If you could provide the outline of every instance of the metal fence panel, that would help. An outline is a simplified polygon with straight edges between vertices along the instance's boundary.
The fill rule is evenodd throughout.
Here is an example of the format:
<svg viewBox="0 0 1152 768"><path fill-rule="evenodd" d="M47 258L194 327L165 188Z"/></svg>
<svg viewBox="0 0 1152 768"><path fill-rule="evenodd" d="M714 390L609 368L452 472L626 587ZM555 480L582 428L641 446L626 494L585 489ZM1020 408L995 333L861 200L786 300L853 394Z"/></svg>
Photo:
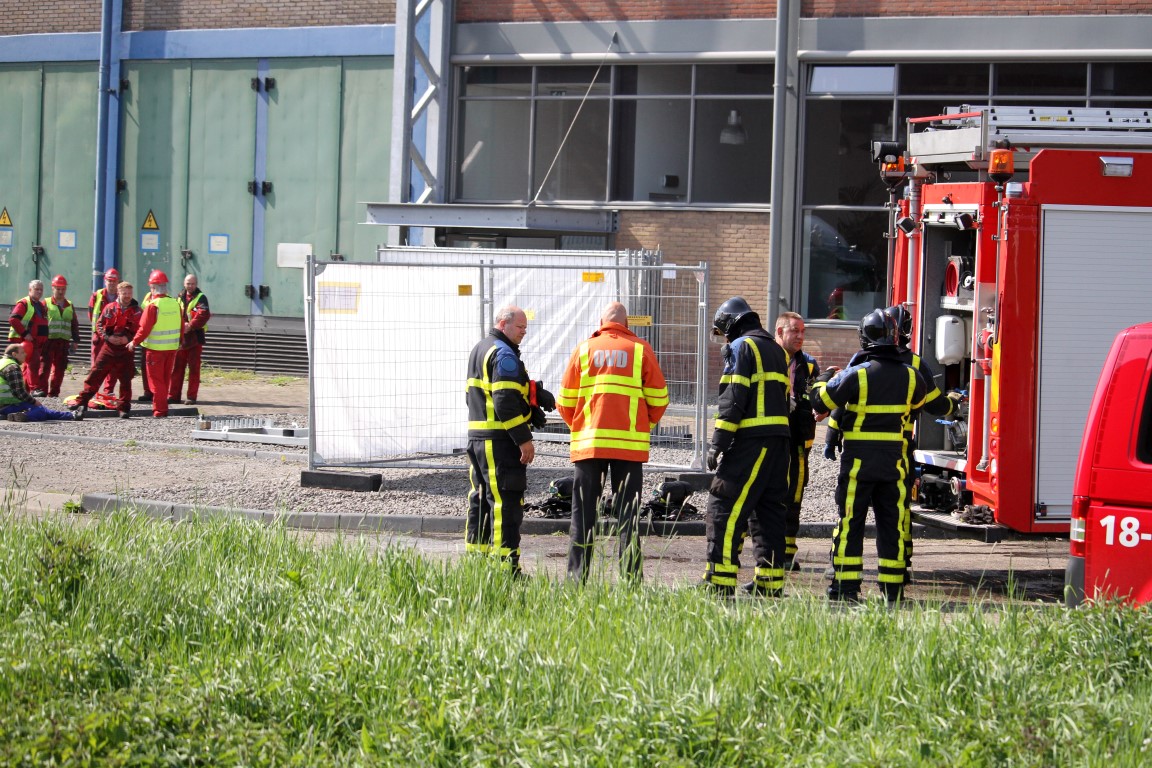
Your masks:
<svg viewBox="0 0 1152 768"><path fill-rule="evenodd" d="M309 467L393 466L459 453L467 443L467 415L464 397L467 359L473 345L489 331L496 309L511 303L524 308L530 325L520 351L531 376L555 392L572 351L596 329L604 306L615 299L626 303L633 331L653 345L668 382L671 404L653 440L654 445L671 445L685 449L673 466L701 467L706 426L704 377L707 265L684 266L659 264L659 255L649 252L492 251L400 248L381 251L381 263L309 263L306 313L309 331L310 399ZM554 413L548 428L536 435L543 441L566 442L566 429Z"/></svg>

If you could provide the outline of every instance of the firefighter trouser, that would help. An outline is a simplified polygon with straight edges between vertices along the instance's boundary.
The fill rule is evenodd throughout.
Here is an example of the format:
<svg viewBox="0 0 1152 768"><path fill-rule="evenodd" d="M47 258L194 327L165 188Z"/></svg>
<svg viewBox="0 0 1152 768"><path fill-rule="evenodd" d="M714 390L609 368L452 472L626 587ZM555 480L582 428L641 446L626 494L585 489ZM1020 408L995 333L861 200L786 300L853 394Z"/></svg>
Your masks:
<svg viewBox="0 0 1152 768"><path fill-rule="evenodd" d="M468 450L471 489L465 535L467 552L478 552L493 555L514 572L520 571L520 532L523 516L523 498L526 487L526 466L520 462L520 447L508 438L492 439L469 439Z"/></svg>
<svg viewBox="0 0 1152 768"><path fill-rule="evenodd" d="M800 525L801 507L805 488L808 482L810 448L805 446L803 442L798 443L793 440L791 459L788 472L788 498L786 524L785 553L785 559L793 559L798 550L796 542Z"/></svg>
<svg viewBox="0 0 1152 768"><path fill-rule="evenodd" d="M905 548L904 558L906 569L911 570L913 549L911 508L913 488L915 481L915 475L913 471L912 456L917 447L917 441L913 435L905 433L905 451L904 455L906 471L905 476L905 513L902 517L901 537Z"/></svg>
<svg viewBox="0 0 1152 768"><path fill-rule="evenodd" d="M168 412L169 391L176 354L176 350L148 350L145 359L145 365L147 384L151 389L153 397L153 415L158 416L166 416Z"/></svg>
<svg viewBox="0 0 1152 768"><path fill-rule="evenodd" d="M867 513L870 505L874 511L877 534L878 580L881 589L889 600L898 599L902 594L906 567L902 534L907 508L904 498L907 469L902 445L898 443L886 444L851 441L845 444L835 496L841 518L834 529L831 557L834 574L829 594L834 597L845 597L858 595L863 578L863 546Z"/></svg>
<svg viewBox="0 0 1152 768"><path fill-rule="evenodd" d="M142 384L142 394L145 396L152 395L152 388L149 379L147 362L148 363L149 350L143 347L139 347L141 354L141 361L140 365Z"/></svg>
<svg viewBox="0 0 1152 768"><path fill-rule="evenodd" d="M703 579L721 588L734 588L737 583L740 556L745 536L750 533L753 539L755 562L755 585L772 595L783 590L788 470L791 452L789 437L742 438L739 433L728 451L724 452L710 489L706 515L707 563Z"/></svg>
<svg viewBox="0 0 1152 768"><path fill-rule="evenodd" d="M94 367L101 351L105 345L103 338L93 334L91 344L91 365L89 371ZM105 394L111 397L114 396L116 380L113 375L109 375L104 382L103 390Z"/></svg>
<svg viewBox="0 0 1152 768"><path fill-rule="evenodd" d="M187 398L191 400L197 399L201 376L201 364L203 345L195 343L195 345L179 349L176 355L169 393L169 401L174 402L181 400L181 391L186 369L187 371Z"/></svg>
<svg viewBox="0 0 1152 768"><path fill-rule="evenodd" d="M23 367L23 374L26 387L29 392L45 390L46 383L41 380L42 355L47 339L41 339L35 342L25 340L21 342L26 354L26 358Z"/></svg>
<svg viewBox="0 0 1152 768"><path fill-rule="evenodd" d="M575 470L573 489L568 566L568 578L582 582L586 580L592 559L598 506L605 479L610 473L613 502L613 513L618 522L619 551L621 572L624 577L639 581L642 576L642 555L637 527L643 482L642 462L617 459L588 459L574 462Z"/></svg>
<svg viewBox="0 0 1152 768"><path fill-rule="evenodd" d="M99 388L101 384L108 380L117 380L120 386L120 403L119 410L125 413L131 412L132 382L134 370L134 354L122 346L114 346L110 344L104 344L93 366L85 380L82 390L76 402L80 405L87 406Z"/></svg>
<svg viewBox="0 0 1152 768"><path fill-rule="evenodd" d="M68 363L68 357L71 341L67 339L50 339L45 342L41 357L41 361L39 377L42 387L48 396L57 397L59 393Z"/></svg>

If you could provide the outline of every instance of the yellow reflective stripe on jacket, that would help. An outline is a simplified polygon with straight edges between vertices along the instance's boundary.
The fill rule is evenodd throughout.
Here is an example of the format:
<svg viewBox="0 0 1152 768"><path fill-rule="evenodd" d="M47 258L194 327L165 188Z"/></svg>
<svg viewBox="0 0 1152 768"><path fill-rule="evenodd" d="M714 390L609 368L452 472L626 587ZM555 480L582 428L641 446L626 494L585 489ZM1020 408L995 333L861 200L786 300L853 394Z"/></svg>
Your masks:
<svg viewBox="0 0 1152 768"><path fill-rule="evenodd" d="M497 345L492 345L485 354L481 366L484 375L484 379L468 378L468 386L478 388L484 392L486 421L469 421L468 426L469 430L500 429L509 430L529 421L530 414L519 416L506 422L498 421L495 414L495 408L491 393L498 389L517 389L527 396L527 386L512 382L497 382L494 386L489 379L489 361L497 351Z"/></svg>
<svg viewBox="0 0 1152 768"><path fill-rule="evenodd" d="M903 404L895 405L869 405L850 403L842 407L846 410L858 413L885 414L897 414L907 412L908 406Z"/></svg>
<svg viewBox="0 0 1152 768"><path fill-rule="evenodd" d="M576 355L580 372L579 387L561 387L558 405L580 411L572 420L571 451L573 456L590 455L600 449L630 452L645 458L649 450L652 425L650 417L640 418L641 406L659 407L668 404L667 387L644 387L643 370L646 346L640 342L632 343L630 372L626 374L604 372L593 375L594 357L602 351L593 349L593 339L580 344ZM610 427L582 428L593 423L594 400L601 424L609 423ZM598 370L602 364L595 363Z"/></svg>
<svg viewBox="0 0 1152 768"><path fill-rule="evenodd" d="M790 422L789 416L765 416L765 382L778 382L785 385L787 391L791 385L787 375L765 371L759 349L754 343L748 342L747 346L752 352L756 368L755 372L750 378L731 374L721 376L721 384L742 383L750 388L755 384L760 384L755 389L756 415L744 418L736 423L716 417L715 425L716 429L733 432L741 428L748 428L760 426L788 426Z"/></svg>
<svg viewBox="0 0 1152 768"><path fill-rule="evenodd" d="M854 440L904 442L904 437L902 432L867 432L859 430L849 430L842 433L843 439L847 441Z"/></svg>

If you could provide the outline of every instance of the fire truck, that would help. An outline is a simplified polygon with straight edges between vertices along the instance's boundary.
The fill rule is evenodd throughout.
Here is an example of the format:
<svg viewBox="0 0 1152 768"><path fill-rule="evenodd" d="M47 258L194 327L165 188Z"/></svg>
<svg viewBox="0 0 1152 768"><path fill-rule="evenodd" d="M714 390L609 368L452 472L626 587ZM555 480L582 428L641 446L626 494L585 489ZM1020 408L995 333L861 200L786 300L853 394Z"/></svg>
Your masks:
<svg viewBox="0 0 1152 768"><path fill-rule="evenodd" d="M1067 534L1071 517L1073 480L1086 417L1111 340L1122 328L1152 320L1152 111L1131 109L959 106L941 115L909 119L905 144L875 143L872 153L891 192L888 281L891 303L904 303L913 315L912 347L933 369L940 389L966 391L965 406L947 419L921 415L914 459L919 476L914 514L919 520L996 540L1007 532Z"/></svg>

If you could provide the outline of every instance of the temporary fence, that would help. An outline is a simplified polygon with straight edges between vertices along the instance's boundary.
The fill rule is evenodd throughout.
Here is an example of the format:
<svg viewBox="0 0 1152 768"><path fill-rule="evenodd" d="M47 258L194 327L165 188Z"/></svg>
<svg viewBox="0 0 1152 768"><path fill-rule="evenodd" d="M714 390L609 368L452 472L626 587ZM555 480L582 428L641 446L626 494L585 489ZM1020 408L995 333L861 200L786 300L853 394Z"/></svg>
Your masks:
<svg viewBox="0 0 1152 768"><path fill-rule="evenodd" d="M597 328L600 314L611 300L627 305L631 329L653 346L668 383L671 406L653 437L654 446L676 446L663 466L702 466L707 396L703 391L706 336L707 265L662 265L659 253L647 251L520 251L401 247L380 250L380 263L309 261L305 276L310 376L309 467L377 467L428 463L462 451L467 446L466 371L470 350L491 329L496 310L511 303L526 310L529 332L519 348L530 375L555 393L572 351ZM555 413L537 439L567 441L566 429Z"/></svg>

